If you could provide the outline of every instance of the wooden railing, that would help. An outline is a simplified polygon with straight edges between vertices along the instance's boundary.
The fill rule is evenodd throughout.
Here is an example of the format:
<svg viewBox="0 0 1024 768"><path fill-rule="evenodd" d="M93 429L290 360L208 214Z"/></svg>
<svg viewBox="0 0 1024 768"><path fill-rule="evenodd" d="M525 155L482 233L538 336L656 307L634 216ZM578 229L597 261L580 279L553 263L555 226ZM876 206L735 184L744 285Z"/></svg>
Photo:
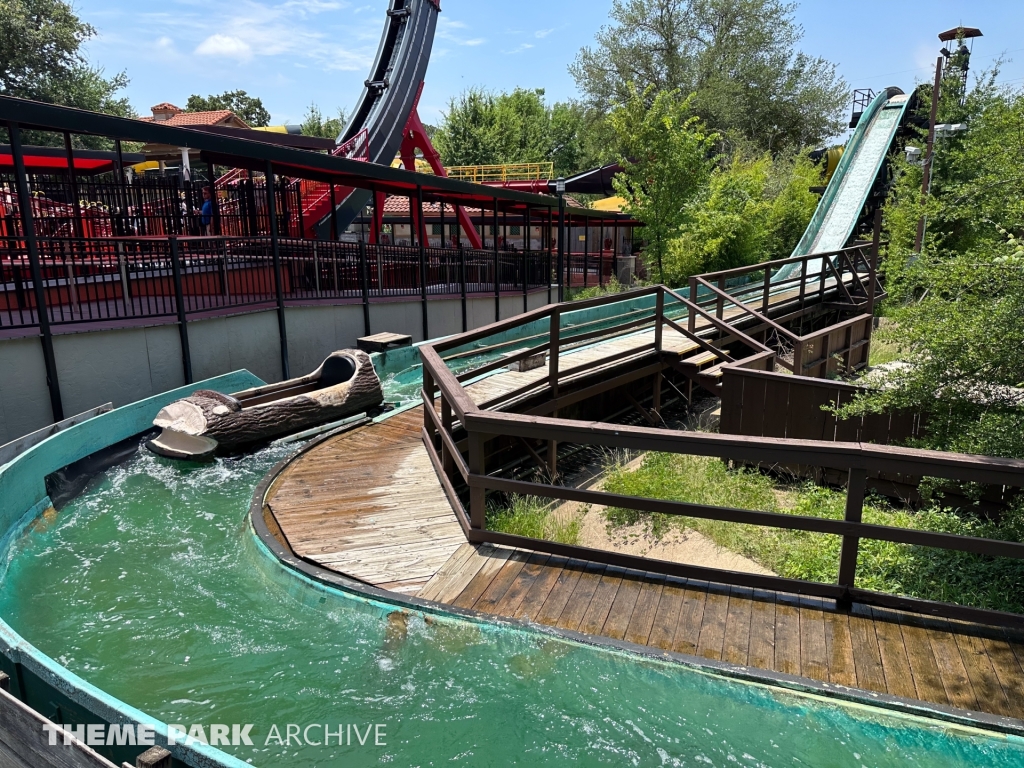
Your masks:
<svg viewBox="0 0 1024 768"><path fill-rule="evenodd" d="M878 280L876 267L880 242L877 229L871 245L856 246L833 252L796 257L690 277L690 294L693 300L688 319L688 330L695 333L700 317L707 318L713 308L715 318L752 318L763 331L765 344L771 340L778 355L778 363L800 376L825 377L842 370L851 372L867 366L875 302L885 294ZM812 299L815 304L864 310L841 323L799 335L783 325L787 317L802 314ZM768 316L771 304L793 304L793 311L776 321ZM842 301L829 304L825 299L829 291L840 294ZM783 276L780 271L788 268L791 275ZM727 288L731 281L734 286L731 292ZM755 275L760 280L748 280Z"/></svg>
<svg viewBox="0 0 1024 768"><path fill-rule="evenodd" d="M644 379L653 379L652 410L658 412L665 364L664 331L666 325L699 344L700 336L671 319L664 300L670 296L701 317L712 314L661 285L644 290L565 305L554 305L419 349L423 363L424 443L468 541L517 547L642 571L818 596L848 604L855 602L964 619L1024 626L1024 617L971 607L947 604L865 590L856 584L857 554L861 538L1002 557L1024 558L1023 543L864 523L862 515L868 473L887 472L1024 488L1024 461L937 452L851 442L830 442L709 434L558 418L558 410ZM488 491L673 515L842 536L836 583L824 583L709 568L563 544L488 530L486 516ZM642 498L502 477L488 469L486 443L499 439L520 441L528 457L543 467L548 478L555 477L558 443L637 451L657 451L750 463L811 465L838 470L846 476L846 514L839 520ZM636 347L575 366L561 367L565 344L560 318L564 311L589 308L654 295L653 338L638 335ZM499 399L501 404L530 395L529 407L517 413L491 411L499 402L475 404L462 386L467 379L547 351L548 374ZM456 376L446 365L444 353L522 324L549 320L547 339L502 359ZM774 351L765 349L729 365L757 368L774 364ZM591 332L591 338L644 325L632 322ZM603 366L602 375L573 379ZM459 488L469 493L465 504Z"/></svg>

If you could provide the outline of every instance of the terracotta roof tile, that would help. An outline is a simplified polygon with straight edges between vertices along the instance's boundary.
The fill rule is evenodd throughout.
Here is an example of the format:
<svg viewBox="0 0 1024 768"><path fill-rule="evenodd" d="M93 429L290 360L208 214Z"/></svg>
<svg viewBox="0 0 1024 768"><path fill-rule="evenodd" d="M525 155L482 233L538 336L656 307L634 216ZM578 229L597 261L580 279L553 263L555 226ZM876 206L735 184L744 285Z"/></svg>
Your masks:
<svg viewBox="0 0 1024 768"><path fill-rule="evenodd" d="M232 117L240 123L245 125L244 121L236 117L229 109L203 112L181 112L172 116L168 119L156 121L153 117L142 117L138 119L149 122L158 122L165 125L174 126L205 125L216 125Z"/></svg>

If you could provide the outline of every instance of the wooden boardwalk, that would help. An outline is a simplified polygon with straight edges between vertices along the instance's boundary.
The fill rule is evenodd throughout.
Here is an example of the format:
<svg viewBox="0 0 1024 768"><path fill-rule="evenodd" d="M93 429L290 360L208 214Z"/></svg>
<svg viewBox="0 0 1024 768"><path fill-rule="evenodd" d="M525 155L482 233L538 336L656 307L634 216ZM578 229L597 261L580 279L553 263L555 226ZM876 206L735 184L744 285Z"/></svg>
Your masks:
<svg viewBox="0 0 1024 768"><path fill-rule="evenodd" d="M287 467L271 488L267 501L291 549L302 557L371 584L399 592L416 594L466 540L421 442L422 409L415 408L390 418L338 436L317 446ZM524 372L502 372L484 379L466 389L477 403L547 377L547 367ZM563 355L573 365L630 350L654 340L651 332L625 337ZM665 331L665 349L683 353L696 347L677 332Z"/></svg>
<svg viewBox="0 0 1024 768"><path fill-rule="evenodd" d="M423 598L499 616L509 617L632 643L931 703L1024 719L1024 636L1001 629L858 606L850 613L838 612L831 601L788 594L643 574L594 563L486 545L463 544L419 594Z"/></svg>

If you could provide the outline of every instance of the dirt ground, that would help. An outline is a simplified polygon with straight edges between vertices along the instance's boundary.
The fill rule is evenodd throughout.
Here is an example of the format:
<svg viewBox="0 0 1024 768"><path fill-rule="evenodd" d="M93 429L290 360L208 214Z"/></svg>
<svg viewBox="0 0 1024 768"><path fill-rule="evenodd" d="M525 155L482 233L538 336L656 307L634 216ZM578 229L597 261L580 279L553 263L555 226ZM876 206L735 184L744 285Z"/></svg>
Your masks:
<svg viewBox="0 0 1024 768"><path fill-rule="evenodd" d="M673 530L659 539L651 535L645 525L641 523L630 526L615 526L610 533L603 506L593 506L588 509L583 505L567 502L552 513L563 521L579 515L585 509L581 522L580 546L601 549L668 561L715 568L766 575L774 575L771 571L748 558L721 547L702 534L691 529ZM602 480L597 478L584 486L592 490L601 490ZM626 466L631 469L638 467L643 457L634 460Z"/></svg>

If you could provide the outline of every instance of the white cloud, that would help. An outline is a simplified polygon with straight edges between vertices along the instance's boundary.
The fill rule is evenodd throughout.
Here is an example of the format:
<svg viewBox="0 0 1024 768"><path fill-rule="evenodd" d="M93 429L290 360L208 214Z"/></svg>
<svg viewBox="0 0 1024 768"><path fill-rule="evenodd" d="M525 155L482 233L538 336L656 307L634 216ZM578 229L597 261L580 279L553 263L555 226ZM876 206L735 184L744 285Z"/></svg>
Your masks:
<svg viewBox="0 0 1024 768"><path fill-rule="evenodd" d="M441 17L438 22L436 37L461 46L479 46L486 42L486 38L465 38L453 32L453 30L463 30L468 28L464 22L448 19Z"/></svg>
<svg viewBox="0 0 1024 768"><path fill-rule="evenodd" d="M534 45L530 43L523 43L518 46L514 48L509 50L503 51L504 54L509 55L513 55L521 53L534 47Z"/></svg>
<svg viewBox="0 0 1024 768"><path fill-rule="evenodd" d="M534 33L534 36L539 39L545 38L551 34L556 30L552 28L553 29L549 29L539 30Z"/></svg>
<svg viewBox="0 0 1024 768"><path fill-rule="evenodd" d="M382 22L379 16L364 16L354 23L350 3L339 0L285 0L281 2L266 2L262 0L207 0L201 11L172 13L159 11L140 14L140 24L166 30L179 42L194 50L194 55L219 58L244 63L259 58L283 56L325 70L366 70L372 62ZM209 34L211 29L218 29L217 33Z"/></svg>
<svg viewBox="0 0 1024 768"><path fill-rule="evenodd" d="M212 56L236 59L240 61L247 61L252 58L252 50L248 43L236 36L215 34L208 37L197 46L195 53L199 55Z"/></svg>

